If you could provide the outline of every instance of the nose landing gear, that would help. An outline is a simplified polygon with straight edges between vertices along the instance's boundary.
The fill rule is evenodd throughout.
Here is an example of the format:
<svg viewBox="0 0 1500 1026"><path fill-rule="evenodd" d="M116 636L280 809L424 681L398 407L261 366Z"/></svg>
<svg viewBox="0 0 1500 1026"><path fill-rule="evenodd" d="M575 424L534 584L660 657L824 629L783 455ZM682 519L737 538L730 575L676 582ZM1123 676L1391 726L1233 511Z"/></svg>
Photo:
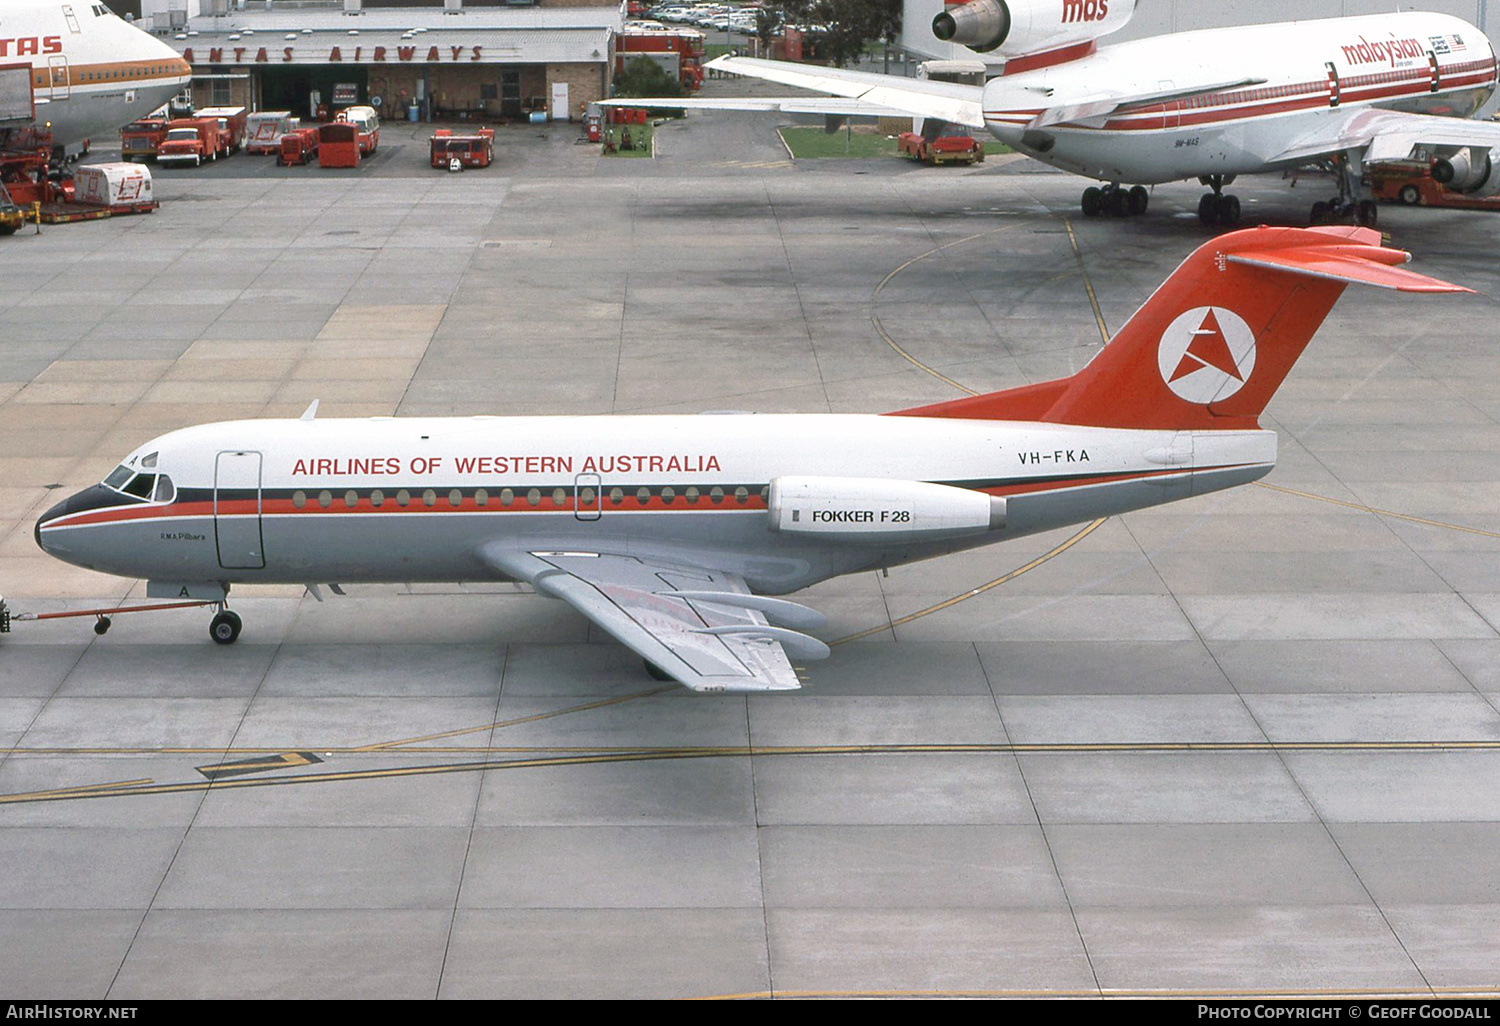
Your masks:
<svg viewBox="0 0 1500 1026"><path fill-rule="evenodd" d="M1198 208L1198 216L1201 224L1205 226L1231 226L1239 223L1241 212L1240 202L1236 196L1222 193L1223 188L1233 182L1235 176L1214 175L1200 177L1200 183L1213 189L1213 192L1201 196Z"/></svg>
<svg viewBox="0 0 1500 1026"><path fill-rule="evenodd" d="M1103 187L1090 187L1084 190L1081 200L1081 209L1086 217L1096 217L1108 214L1115 217L1138 216L1145 213L1149 204L1149 193L1143 186L1137 185L1127 189L1116 182Z"/></svg>
<svg viewBox="0 0 1500 1026"><path fill-rule="evenodd" d="M233 644L238 638L243 626L242 619L235 613L226 608L221 607L220 611L212 618L209 629L210 636L214 642L223 645Z"/></svg>

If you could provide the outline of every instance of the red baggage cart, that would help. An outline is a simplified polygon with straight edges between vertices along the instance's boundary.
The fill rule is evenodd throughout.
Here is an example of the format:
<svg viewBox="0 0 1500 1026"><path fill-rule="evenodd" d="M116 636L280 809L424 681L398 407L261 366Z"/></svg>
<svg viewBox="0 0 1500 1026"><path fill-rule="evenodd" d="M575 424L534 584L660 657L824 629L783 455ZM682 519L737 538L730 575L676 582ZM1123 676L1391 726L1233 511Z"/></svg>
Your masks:
<svg viewBox="0 0 1500 1026"><path fill-rule="evenodd" d="M319 126L318 151L319 166L323 168L357 168L360 162L361 154L358 126L348 122L333 122Z"/></svg>

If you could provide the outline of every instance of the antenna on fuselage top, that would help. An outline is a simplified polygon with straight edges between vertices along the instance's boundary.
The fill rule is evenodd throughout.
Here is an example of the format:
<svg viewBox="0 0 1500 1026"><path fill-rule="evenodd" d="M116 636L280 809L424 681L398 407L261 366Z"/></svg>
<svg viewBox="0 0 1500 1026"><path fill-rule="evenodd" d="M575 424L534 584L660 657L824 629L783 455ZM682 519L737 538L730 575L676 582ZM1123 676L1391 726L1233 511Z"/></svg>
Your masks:
<svg viewBox="0 0 1500 1026"><path fill-rule="evenodd" d="M319 405L320 400L314 399L309 406L304 412L299 419L302 421L314 421Z"/></svg>

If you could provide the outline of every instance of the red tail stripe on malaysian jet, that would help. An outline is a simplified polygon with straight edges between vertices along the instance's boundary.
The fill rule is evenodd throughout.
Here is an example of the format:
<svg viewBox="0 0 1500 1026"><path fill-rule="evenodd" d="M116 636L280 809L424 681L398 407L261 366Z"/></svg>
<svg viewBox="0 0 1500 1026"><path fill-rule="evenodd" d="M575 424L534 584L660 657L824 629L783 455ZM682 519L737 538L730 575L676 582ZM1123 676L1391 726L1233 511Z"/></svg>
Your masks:
<svg viewBox="0 0 1500 1026"><path fill-rule="evenodd" d="M1348 284L1357 283L1408 292L1433 293L1473 291L1397 267L1411 258L1405 251L1381 248L1379 232L1369 228L1325 227L1305 229L1265 227L1227 234L1192 254L1145 303L1083 370L1069 378L902 411L897 415L1004 420L1029 419L1080 426L1158 429L1255 429L1262 411ZM1193 402L1169 378L1209 314L1215 314L1254 367L1237 388ZM1165 374L1160 370L1174 334L1182 335L1183 347L1173 353Z"/></svg>

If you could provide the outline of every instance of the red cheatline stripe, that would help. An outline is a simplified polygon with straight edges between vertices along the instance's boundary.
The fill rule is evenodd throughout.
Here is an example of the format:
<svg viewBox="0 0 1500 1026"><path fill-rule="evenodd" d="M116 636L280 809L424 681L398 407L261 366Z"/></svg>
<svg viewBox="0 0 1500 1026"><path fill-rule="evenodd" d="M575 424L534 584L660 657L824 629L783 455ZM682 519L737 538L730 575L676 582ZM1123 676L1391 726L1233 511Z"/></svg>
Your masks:
<svg viewBox="0 0 1500 1026"><path fill-rule="evenodd" d="M1146 106L1122 114L1106 123L1105 131L1156 130L1210 124L1302 110L1320 109L1328 105L1328 86L1326 82L1300 84L1298 88L1310 91L1270 101L1257 101L1229 94L1216 106L1209 108L1191 108L1181 101ZM1430 92L1430 79L1425 72L1400 81L1365 85L1350 84L1347 80L1341 85L1341 106L1387 98L1443 96L1452 91L1493 83L1495 76L1495 64L1486 62L1475 72L1456 75L1450 68L1440 80L1439 93ZM1037 112L1016 111L986 111L985 118L992 122L1014 124L1028 123ZM1175 123L1168 127L1166 112L1175 112Z"/></svg>
<svg viewBox="0 0 1500 1026"><path fill-rule="evenodd" d="M259 505L259 512L265 516L451 513L518 513L573 512L575 507L570 497L561 504L554 503L549 493L535 506L530 505L523 492L507 507L494 495L486 506L480 506L468 495L458 507L449 505L445 493L439 493L436 506L427 507L419 494L413 495L409 504L403 509L390 494L382 506L374 507L365 496L352 508L345 506L341 494L336 494L331 505L324 509L314 495L299 509L288 499L266 499ZM43 530L133 521L204 518L216 515L213 502L184 502L165 505L132 506L86 512L55 520L43 526ZM719 504L704 495L692 505L680 494L669 504L656 495L643 505L630 493L616 506L606 494L601 509L610 512L738 512L764 510L767 506L758 493L752 493L743 504L729 494ZM217 514L225 516L250 516L258 513L255 500L235 500L218 504ZM595 507L584 506L582 512L591 512Z"/></svg>
<svg viewBox="0 0 1500 1026"><path fill-rule="evenodd" d="M575 511L571 501L556 506L547 495L538 506L532 506L521 496L507 508L496 501L481 508L468 497L459 508L447 506L445 497L439 495L440 505L427 508L417 495L404 510L389 499L383 507L375 508L364 498L356 508L344 507L340 496L326 509L313 499L299 510L288 500L266 500L259 509L263 516L402 514L437 513L551 513ZM43 530L132 521L191 519L213 516L215 511L211 501L153 506L135 506L89 512L45 525ZM1235 464L1200 468L1170 468L1129 473L1043 479L978 489L992 495L1025 494L1156 477L1234 469L1255 464ZM639 505L632 495L616 507L606 497L602 512L749 512L766 510L766 502L754 492L743 505L729 496L719 505L701 497L697 504L688 504L680 497L668 505L655 495L647 505ZM249 516L257 513L254 500L239 500L219 504L219 516ZM593 507L584 507L583 512L592 512Z"/></svg>

